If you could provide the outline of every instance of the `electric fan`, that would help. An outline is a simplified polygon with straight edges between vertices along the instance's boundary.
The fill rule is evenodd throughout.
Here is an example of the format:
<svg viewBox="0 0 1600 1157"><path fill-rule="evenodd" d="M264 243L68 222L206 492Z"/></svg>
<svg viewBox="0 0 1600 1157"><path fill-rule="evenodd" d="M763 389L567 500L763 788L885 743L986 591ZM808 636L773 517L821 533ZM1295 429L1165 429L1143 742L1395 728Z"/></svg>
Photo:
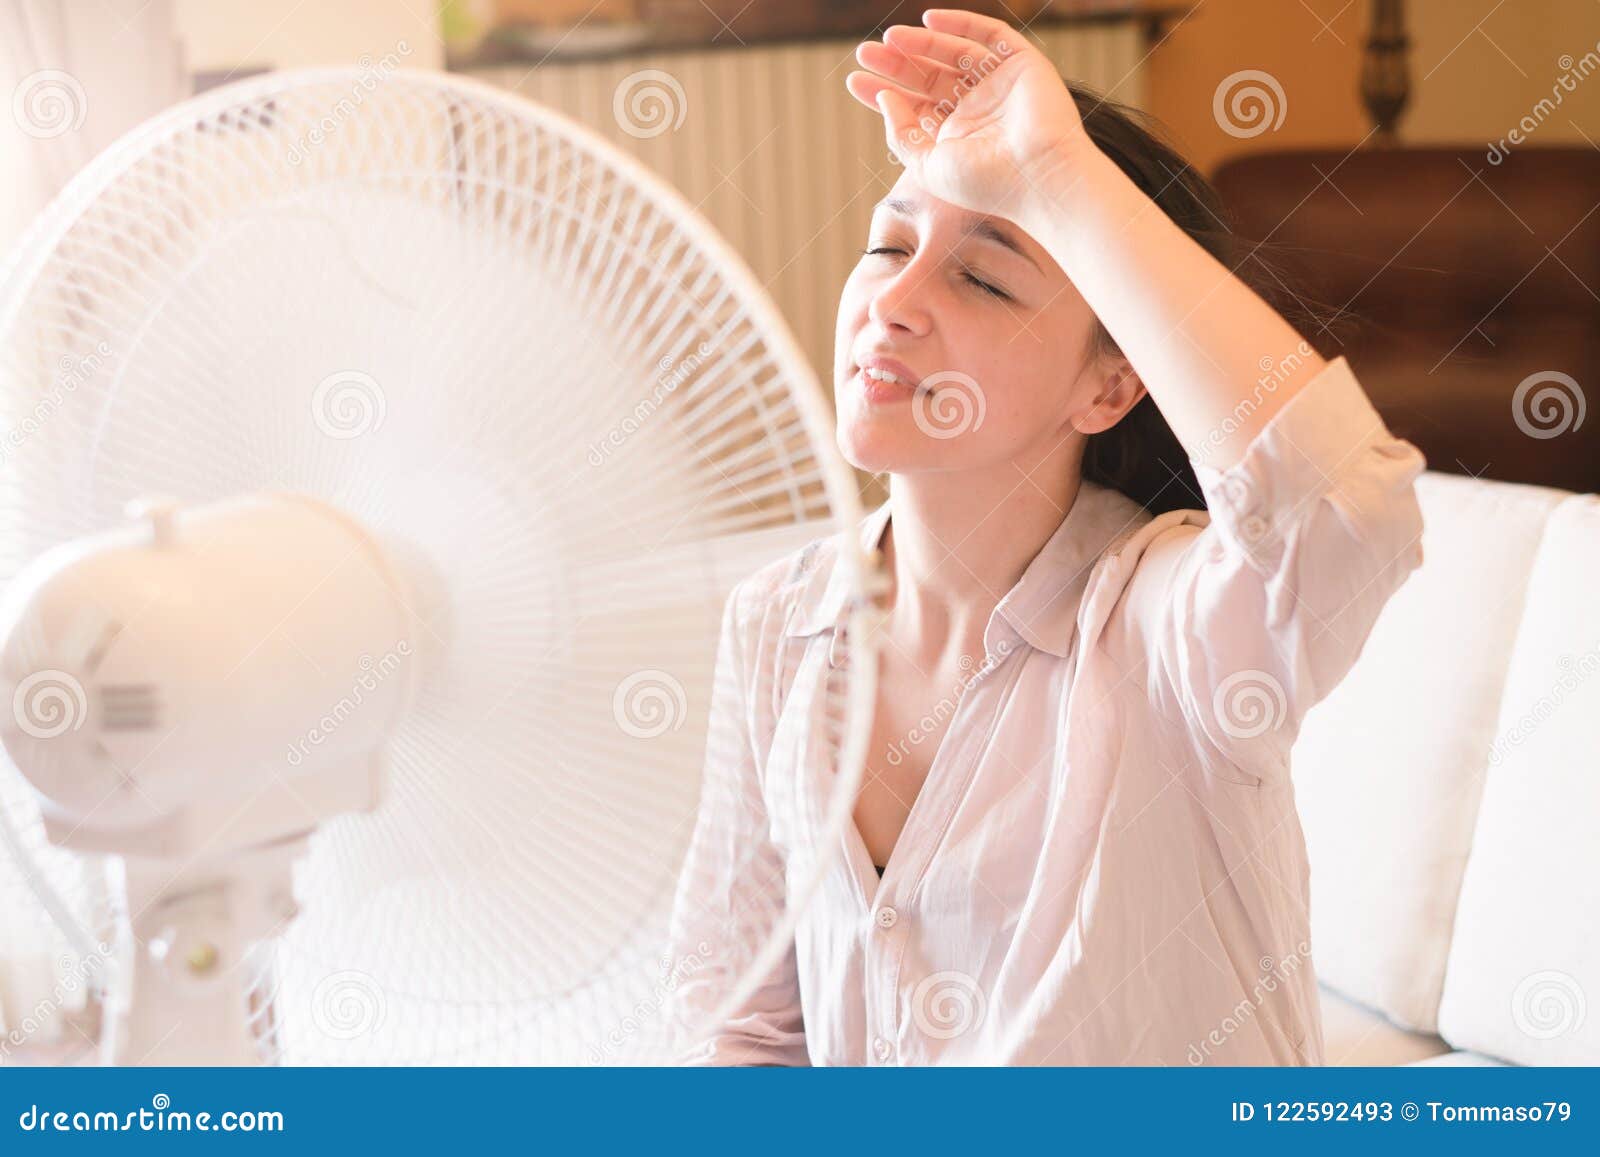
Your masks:
<svg viewBox="0 0 1600 1157"><path fill-rule="evenodd" d="M725 598L735 582L819 537L835 535L851 608L849 677L830 684L828 736L837 773L815 848L832 847L849 821L870 723L875 663L868 661L876 571L858 541L859 499L816 380L754 277L688 205L640 165L581 127L508 93L442 74L315 71L274 74L195 98L132 132L79 175L17 248L0 280L0 572L8 581L0 659L7 768L0 768L0 830L13 883L2 963L10 1023L73 975L102 997L101 1056L126 1063L651 1063L674 1058L683 1036L659 1010L675 963L663 957L679 868L695 827L708 738ZM689 1035L722 1017L771 972L826 861L801 849L788 903L756 901L714 956L719 1003Z"/></svg>

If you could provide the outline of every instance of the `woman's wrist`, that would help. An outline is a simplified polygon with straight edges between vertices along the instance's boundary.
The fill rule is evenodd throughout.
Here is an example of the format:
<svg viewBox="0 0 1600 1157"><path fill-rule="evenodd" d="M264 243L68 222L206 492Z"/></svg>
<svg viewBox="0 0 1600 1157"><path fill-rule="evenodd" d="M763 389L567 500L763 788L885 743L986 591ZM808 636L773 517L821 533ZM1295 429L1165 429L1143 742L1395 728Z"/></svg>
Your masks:
<svg viewBox="0 0 1600 1157"><path fill-rule="evenodd" d="M1061 143L1023 170L1015 216L1009 217L1044 246L1068 276L1095 233L1131 220L1149 199L1087 135Z"/></svg>

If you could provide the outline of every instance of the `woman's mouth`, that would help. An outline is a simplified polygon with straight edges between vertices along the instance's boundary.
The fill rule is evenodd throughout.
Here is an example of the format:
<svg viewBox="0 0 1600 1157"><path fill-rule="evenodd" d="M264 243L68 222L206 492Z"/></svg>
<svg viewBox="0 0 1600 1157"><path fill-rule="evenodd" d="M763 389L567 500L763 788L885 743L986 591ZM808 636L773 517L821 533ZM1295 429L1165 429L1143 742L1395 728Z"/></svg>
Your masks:
<svg viewBox="0 0 1600 1157"><path fill-rule="evenodd" d="M875 361L856 368L851 380L866 400L872 403L885 404L907 401L922 390L917 378L908 368L898 363L887 364Z"/></svg>

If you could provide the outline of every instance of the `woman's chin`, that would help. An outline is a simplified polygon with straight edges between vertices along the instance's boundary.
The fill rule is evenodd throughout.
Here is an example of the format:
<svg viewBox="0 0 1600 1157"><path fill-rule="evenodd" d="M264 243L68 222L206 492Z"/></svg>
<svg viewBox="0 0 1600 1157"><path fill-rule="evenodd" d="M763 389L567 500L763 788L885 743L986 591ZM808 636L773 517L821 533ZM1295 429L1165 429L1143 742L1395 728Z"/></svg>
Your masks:
<svg viewBox="0 0 1600 1157"><path fill-rule="evenodd" d="M837 430L836 443L843 457L856 469L874 474L903 473L925 466L930 454L929 441L924 437L913 437L918 433L914 428L909 432L874 423L854 424L841 423Z"/></svg>

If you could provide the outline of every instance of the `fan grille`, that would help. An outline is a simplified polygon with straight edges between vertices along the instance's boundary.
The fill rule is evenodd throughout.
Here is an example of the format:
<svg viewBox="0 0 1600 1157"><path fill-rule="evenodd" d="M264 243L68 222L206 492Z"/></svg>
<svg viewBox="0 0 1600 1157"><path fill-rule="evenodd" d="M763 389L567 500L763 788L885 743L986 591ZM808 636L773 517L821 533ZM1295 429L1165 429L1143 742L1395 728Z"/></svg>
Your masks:
<svg viewBox="0 0 1600 1157"><path fill-rule="evenodd" d="M597 1046L658 984L667 910L697 804L722 599L735 579L860 516L849 472L828 454L830 419L817 385L749 276L677 200L619 154L553 114L464 81L408 74L286 73L207 95L140 130L90 167L33 230L0 291L0 573L8 577L49 545L119 523L128 501L156 493L194 504L266 489L310 493L352 514L420 569L422 641L439 656L389 754L390 790L378 814L338 818L319 833L299 879L304 912L274 952L257 958L264 992L274 992L275 1038L289 1060L387 1062L638 1060L655 1041L648 1023L621 1048ZM50 666L64 641L42 640L27 663ZM37 816L19 801L12 810L37 841Z"/></svg>

